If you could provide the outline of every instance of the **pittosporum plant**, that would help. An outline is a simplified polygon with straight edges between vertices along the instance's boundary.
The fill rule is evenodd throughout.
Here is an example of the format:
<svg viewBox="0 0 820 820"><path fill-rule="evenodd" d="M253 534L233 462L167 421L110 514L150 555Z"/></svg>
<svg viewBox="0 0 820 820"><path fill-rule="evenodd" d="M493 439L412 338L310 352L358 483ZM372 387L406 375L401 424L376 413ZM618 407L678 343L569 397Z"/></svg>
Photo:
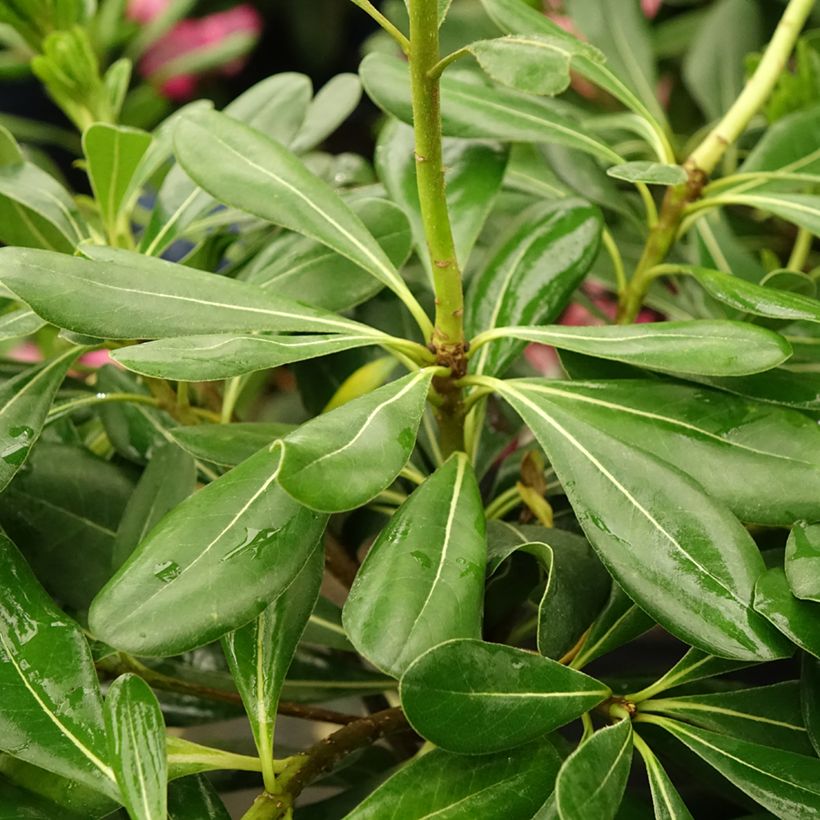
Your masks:
<svg viewBox="0 0 820 820"><path fill-rule="evenodd" d="M565 6L582 40L522 0L453 4L436 0L358 6L382 26L357 76L339 75L314 97L306 76L289 73L266 78L219 112L205 101L188 104L150 133L117 124L129 66L102 70L83 48L118 5L53 1L8 6L37 12L10 27L36 51L35 70L82 132L82 159L91 195L73 195L4 129L0 137L2 338L27 338L42 361L30 367L8 359L0 392L0 750L0 814L5 818L226 818L218 792L251 785L259 795L244 818L442 818L599 820L654 817L820 817L820 313L811 241L820 231L820 59L805 28L812 0L789 0L767 46L759 7L750 0L721 0L649 30L637 0L573 0ZM383 113L373 167L361 157L317 150L359 102L360 83ZM278 713L317 722L317 742L300 748L275 728ZM245 708L256 752L220 737L217 722ZM668 107L657 94L656 57L673 89ZM183 737L189 724L212 725L207 746ZM317 781L334 789L308 805L299 796Z"/></svg>

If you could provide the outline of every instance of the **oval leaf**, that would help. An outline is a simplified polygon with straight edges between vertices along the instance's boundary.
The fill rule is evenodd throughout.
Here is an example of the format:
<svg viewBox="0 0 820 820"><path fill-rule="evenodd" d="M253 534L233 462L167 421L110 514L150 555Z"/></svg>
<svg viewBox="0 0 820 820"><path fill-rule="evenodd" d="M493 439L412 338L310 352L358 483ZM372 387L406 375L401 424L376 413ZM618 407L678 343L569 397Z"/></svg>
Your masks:
<svg viewBox="0 0 820 820"><path fill-rule="evenodd" d="M110 755L123 800L132 820L159 820L167 816L167 764L164 720L156 697L148 684L135 675L124 675L113 682L107 693L105 706Z"/></svg>
<svg viewBox="0 0 820 820"><path fill-rule="evenodd" d="M237 422L229 424L206 424L174 428L171 432L173 439L184 450L196 458L222 466L234 467L260 450L293 430L295 426L286 424L257 422Z"/></svg>
<svg viewBox="0 0 820 820"><path fill-rule="evenodd" d="M325 512L339 512L356 508L370 501L393 482L409 459L415 443L433 373L430 369L410 374L306 423L285 438L279 482L294 498L312 508Z"/></svg>
<svg viewBox="0 0 820 820"><path fill-rule="evenodd" d="M511 338L548 345L582 354L621 362L648 369L706 376L740 376L769 370L788 359L792 352L789 342L774 332L745 323L720 320L694 320L682 322L663 322L622 326L597 326L575 327L557 325L545 327L500 327L480 337L481 341Z"/></svg>
<svg viewBox="0 0 820 820"><path fill-rule="evenodd" d="M554 661L517 648L474 640L451 640L430 649L409 666L400 683L400 697L407 719L418 733L441 748L463 754L481 754L516 747L542 736L568 723L606 699L611 692L604 684Z"/></svg>
<svg viewBox="0 0 820 820"><path fill-rule="evenodd" d="M546 202L529 209L507 232L488 263L472 282L466 298L466 328L469 335L505 325L536 324L556 320L598 255L603 221L600 211L594 206L576 199L567 199L559 202ZM498 375L517 357L525 345L508 339L481 350L473 366L477 372Z"/></svg>
<svg viewBox="0 0 820 820"><path fill-rule="evenodd" d="M375 332L363 334L297 335L218 335L186 336L155 341L122 349L114 353L113 357L129 370L148 376L183 381L211 381L225 379L346 350L377 344L380 337Z"/></svg>
<svg viewBox="0 0 820 820"><path fill-rule="evenodd" d="M0 717L0 748L28 762L117 799L119 795L114 773L107 761L107 745L99 685L88 645L79 627L59 610L38 583L15 546L4 534L0 532L0 684L4 694Z"/></svg>
<svg viewBox="0 0 820 820"><path fill-rule="evenodd" d="M47 362L23 371L0 386L0 491L6 488L14 476L25 462L33 446L39 437L53 401L70 365L83 350L76 348L71 348Z"/></svg>
<svg viewBox="0 0 820 820"><path fill-rule="evenodd" d="M556 802L560 820L587 820L594 817L598 820L611 820L616 816L627 784L632 758L632 728L630 720L626 719L596 732L576 749L565 761L560 770L556 786Z"/></svg>
<svg viewBox="0 0 820 820"><path fill-rule="evenodd" d="M326 518L295 503L275 482L280 468L279 453L264 449L201 490L173 510L154 528L93 602L89 616L92 632L101 640L118 649L140 655L172 656L205 644L255 618L292 582L310 556L325 527ZM203 600L208 602L208 619L202 621Z"/></svg>
<svg viewBox="0 0 820 820"><path fill-rule="evenodd" d="M387 816L395 820L415 820L426 817L439 816L455 820L529 820L551 792L561 761L551 743L543 742L526 746L500 754L477 757L465 757L437 749L416 757L400 769L346 816L346 820L381 820Z"/></svg>
<svg viewBox="0 0 820 820"><path fill-rule="evenodd" d="M784 643L751 607L754 583L763 568L762 557L748 533L726 508L709 497L693 480L648 452L626 446L619 440L575 418L540 396L536 397L509 383L497 383L499 390L523 418L549 456L580 523L605 565L632 599L673 634L705 651L739 660L765 660L789 653Z"/></svg>
<svg viewBox="0 0 820 820"><path fill-rule="evenodd" d="M803 601L793 596L784 571L778 567L770 569L760 576L755 587L754 607L795 644L816 657L820 657L820 604L812 601Z"/></svg>
<svg viewBox="0 0 820 820"><path fill-rule="evenodd" d="M483 508L475 475L465 455L457 453L423 483L395 513L372 547L356 577L343 611L343 623L350 639L359 652L377 667L397 677L424 651L449 638L476 638L480 636L486 553Z"/></svg>
<svg viewBox="0 0 820 820"><path fill-rule="evenodd" d="M791 591L797 598L820 602L820 524L809 525L802 521L792 529L787 542L785 560L785 572ZM820 515L814 515L813 518L820 518Z"/></svg>
<svg viewBox="0 0 820 820"><path fill-rule="evenodd" d="M40 316L55 325L98 338L111 339L153 339L204 333L221 333L233 331L286 330L333 332L361 330L357 323L278 298L251 285L127 251L85 246L83 251L94 259L20 248L0 248L0 280Z"/></svg>
<svg viewBox="0 0 820 820"><path fill-rule="evenodd" d="M652 184L668 186L684 184L688 179L686 171L682 166L642 161L635 161L607 168L607 175L613 178L634 183L641 182L647 184Z"/></svg>

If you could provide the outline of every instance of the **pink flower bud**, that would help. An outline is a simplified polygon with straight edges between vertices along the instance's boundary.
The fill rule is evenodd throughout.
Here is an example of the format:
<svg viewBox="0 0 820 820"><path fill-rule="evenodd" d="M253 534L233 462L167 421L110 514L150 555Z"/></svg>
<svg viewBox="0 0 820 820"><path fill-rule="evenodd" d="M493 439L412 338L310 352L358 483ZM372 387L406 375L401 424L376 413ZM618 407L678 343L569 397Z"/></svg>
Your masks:
<svg viewBox="0 0 820 820"><path fill-rule="evenodd" d="M653 19L658 13L664 0L641 0L641 5L644 15L649 19Z"/></svg>
<svg viewBox="0 0 820 820"><path fill-rule="evenodd" d="M164 11L169 4L171 0L129 0L126 12L126 16L131 20L140 23L148 23Z"/></svg>

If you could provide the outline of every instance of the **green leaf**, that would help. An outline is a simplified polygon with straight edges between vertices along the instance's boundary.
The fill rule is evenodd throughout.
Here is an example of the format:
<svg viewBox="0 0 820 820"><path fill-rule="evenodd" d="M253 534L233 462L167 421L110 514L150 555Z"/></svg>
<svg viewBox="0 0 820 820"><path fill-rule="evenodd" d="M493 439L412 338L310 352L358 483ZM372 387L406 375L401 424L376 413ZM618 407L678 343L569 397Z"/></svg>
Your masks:
<svg viewBox="0 0 820 820"><path fill-rule="evenodd" d="M819 174L820 167L820 105L815 105L810 108L787 115L769 126L739 169L739 173L748 173L780 171L790 173ZM777 182L773 179L770 184Z"/></svg>
<svg viewBox="0 0 820 820"><path fill-rule="evenodd" d="M640 636L655 625L655 621L635 605L618 584L613 582L608 601L592 626L586 640L571 664L573 668L582 668L596 658L606 654Z"/></svg>
<svg viewBox="0 0 820 820"><path fill-rule="evenodd" d="M382 289L383 284L353 262L313 239L295 234L285 234L275 238L254 260L242 277L246 281L272 291L278 295L316 307L336 311L347 310L369 299ZM402 268L411 253L412 243L411 229L406 216L397 206L384 199L364 197L350 201L351 208L378 242L396 269Z"/></svg>
<svg viewBox="0 0 820 820"><path fill-rule="evenodd" d="M401 296L410 293L380 246L358 218L329 185L313 174L289 150L260 133L217 112L202 110L182 119L175 132L175 147L178 160L192 178L219 201L319 241L353 262Z"/></svg>
<svg viewBox="0 0 820 820"><path fill-rule="evenodd" d="M89 127L83 134L83 148L87 165L87 171L102 220L111 235L115 235L119 227L120 217L123 212L127 213L133 203L126 199L131 189L131 181L152 141L151 135L140 130L98 122Z"/></svg>
<svg viewBox="0 0 820 820"><path fill-rule="evenodd" d="M487 820L529 820L552 790L560 763L557 752L548 741L521 747L501 754L465 757L437 749L416 757L393 775L346 816L347 820L381 820L387 816L395 820L416 820L423 817L439 816L454 820L472 820L477 817Z"/></svg>
<svg viewBox="0 0 820 820"><path fill-rule="evenodd" d="M803 320L820 324L820 301L807 296L749 282L737 276L706 268L696 267L687 267L686 272L692 275L712 297L733 308L754 315L786 320Z"/></svg>
<svg viewBox="0 0 820 820"><path fill-rule="evenodd" d="M577 327L558 325L538 327L523 326L495 328L480 337L481 342L512 339L549 345L587 355L618 361L648 369L706 376L738 376L770 370L789 358L792 352L789 342L772 331L745 323L725 320L692 320L680 322L663 322L618 326L595 326Z"/></svg>
<svg viewBox="0 0 820 820"><path fill-rule="evenodd" d="M346 632L342 624L342 609L321 595L317 600L315 608L308 620L302 639L302 643L349 652L355 651L347 636Z"/></svg>
<svg viewBox="0 0 820 820"><path fill-rule="evenodd" d="M378 668L397 678L412 661L432 646L451 638L476 638L480 637L486 555L486 546L483 508L475 475L465 455L457 453L423 483L395 513L372 547L356 577L343 611L343 623L350 640L359 652Z"/></svg>
<svg viewBox="0 0 820 820"><path fill-rule="evenodd" d="M611 167L607 171L607 175L613 178L633 183L640 182L651 184L667 186L679 185L685 183L688 177L684 168L680 166L644 161L635 161Z"/></svg>
<svg viewBox="0 0 820 820"><path fill-rule="evenodd" d="M3 156L0 161L0 240L8 244L36 247L71 253L86 233L79 211L70 194L48 173L32 163L23 161L23 156L12 136L4 127L0 125L0 139L5 143Z"/></svg>
<svg viewBox="0 0 820 820"><path fill-rule="evenodd" d="M174 735L169 734L165 740L165 747L168 763L168 776L170 780L200 773L225 770L261 772L262 766L258 757L239 754L195 743ZM234 687L230 687L229 691L233 691Z"/></svg>
<svg viewBox="0 0 820 820"><path fill-rule="evenodd" d="M785 562L785 573L791 591L797 598L820 602L820 524L809 525L803 521L794 526L787 540ZM814 515L813 518L820 518L820 515Z"/></svg>
<svg viewBox="0 0 820 820"><path fill-rule="evenodd" d="M296 504L275 482L280 469L279 453L264 449L190 497L162 519L94 600L88 619L94 636L114 647L134 654L170 656L210 642L256 617L292 582L310 556L324 529L326 518ZM202 601L208 601L208 621L202 619Z"/></svg>
<svg viewBox="0 0 820 820"><path fill-rule="evenodd" d="M192 494L196 486L196 466L191 456L179 447L166 443L154 451L126 507L117 529L112 551L112 569L118 569L148 533L162 517Z"/></svg>
<svg viewBox="0 0 820 820"><path fill-rule="evenodd" d="M578 40L540 34L510 35L505 37L479 41L465 47L477 60L482 68L493 80L523 92L553 96L563 93L570 86L570 69L575 58L581 55L594 62L604 62L604 56L595 48Z"/></svg>
<svg viewBox="0 0 820 820"><path fill-rule="evenodd" d="M175 781L169 785L168 796L168 820L230 820L230 816L222 803L216 790L204 776L194 775Z"/></svg>
<svg viewBox="0 0 820 820"><path fill-rule="evenodd" d="M272 334L242 335L231 334L187 336L159 340L121 349L113 354L113 358L129 370L148 376L183 381L212 381L225 379L338 352L378 344L381 337L376 330L368 333L351 334L303 335L276 335Z"/></svg>
<svg viewBox="0 0 820 820"><path fill-rule="evenodd" d="M559 773L556 785L556 801L560 820L586 820L593 817L597 820L613 820L617 814L626 786L632 759L632 730L631 721L627 719L596 732L579 746L564 762Z"/></svg>
<svg viewBox="0 0 820 820"><path fill-rule="evenodd" d="M747 400L702 387L647 380L623 379L595 382L560 382L540 379L513 382L534 395L541 395L588 423L601 428L626 443L658 455L698 481L710 495L724 502L742 521L787 527L799 518L820 518L820 428L811 420L797 412Z"/></svg>
<svg viewBox="0 0 820 820"><path fill-rule="evenodd" d="M585 538L566 531L530 525L514 525L506 522L488 521L489 561L488 574L492 574L501 563L515 551L528 552L541 562L547 575L538 608L537 644L540 653L554 659L559 659L572 649L602 609L610 592L611 579Z"/></svg>
<svg viewBox="0 0 820 820"><path fill-rule="evenodd" d="M451 215L453 236L457 258L462 269L466 268L470 255L500 191L507 162L507 151L497 144L466 140L445 139L443 143L443 158L447 199ZM400 205L410 222L416 252L431 276L429 255L421 217L417 183L413 129L391 117L381 132L376 149L375 163L380 178L393 201Z"/></svg>
<svg viewBox="0 0 820 820"><path fill-rule="evenodd" d="M393 679L364 668L359 661L322 652L300 648L291 665L280 696L284 699L300 702L324 702L338 698L361 697L371 694L378 694L395 689L397 683Z"/></svg>
<svg viewBox="0 0 820 820"><path fill-rule="evenodd" d="M535 33L566 40L572 44L578 42L577 38L567 32L550 19L541 11L520 0L480 0L488 15L501 30L510 34L530 34ZM655 120L662 123L665 119L663 111L658 104L653 90L645 100L620 78L629 76L626 72L612 71L606 66L579 54L574 59L574 68L580 74L610 94L640 116L642 120L650 124ZM654 145L659 156L673 155L665 137L659 140L658 136L648 132L647 136ZM610 33L616 36L621 26L635 19L629 9L626 15ZM637 67L636 75L640 75L640 66ZM638 27L644 25L639 22Z"/></svg>
<svg viewBox="0 0 820 820"><path fill-rule="evenodd" d="M88 645L79 627L59 610L40 586L15 546L4 534L0 534L0 684L4 693L0 721L0 745L2 749L28 762L75 781L116 799L118 794L114 773L108 764L105 730L99 686Z"/></svg>
<svg viewBox="0 0 820 820"><path fill-rule="evenodd" d="M605 5L593 0L569 0L568 11L575 23L593 44L603 52L607 60L607 67L636 94L658 122L664 122L664 114L657 97L657 73L648 24L638 5L629 0L609 0Z"/></svg>
<svg viewBox="0 0 820 820"><path fill-rule="evenodd" d="M465 319L468 335L507 325L536 324L556 320L598 255L603 221L601 213L597 208L577 199L566 199L559 202L545 202L527 210L505 233L485 267L472 281L466 298ZM524 345L507 338L481 351L474 366L477 372L499 374L518 356Z"/></svg>
<svg viewBox="0 0 820 820"><path fill-rule="evenodd" d="M759 375L737 378L698 378L697 381L727 392L765 402L803 410L820 411L820 375L809 372L796 373L784 368L776 368Z"/></svg>
<svg viewBox="0 0 820 820"><path fill-rule="evenodd" d="M801 694L801 711L808 736L816 754L820 748L820 660L806 653L802 657L800 686Z"/></svg>
<svg viewBox="0 0 820 820"><path fill-rule="evenodd" d="M820 196L801 194L793 194L766 192L756 193L735 193L731 190L710 199L712 203L718 205L738 205L756 209L773 215L809 231L814 235L820 235Z"/></svg>
<svg viewBox="0 0 820 820"><path fill-rule="evenodd" d="M95 456L85 448L42 441L33 451L26 467L0 497L0 524L20 548L40 581L54 597L74 609L83 611L111 575L113 549L117 527L134 486L130 475L117 465Z"/></svg>
<svg viewBox="0 0 820 820"><path fill-rule="evenodd" d="M224 333L234 331L288 330L330 332L362 330L357 323L276 297L251 285L127 251L84 245L83 252L92 259L21 248L0 248L0 281L43 318L60 327L98 338L113 339L147 339L191 335L195 333Z"/></svg>
<svg viewBox="0 0 820 820"><path fill-rule="evenodd" d="M279 482L294 498L313 509L325 512L339 512L356 508L370 501L393 482L408 461L413 450L434 370L426 369L409 374L302 425L285 438Z"/></svg>
<svg viewBox="0 0 820 820"><path fill-rule="evenodd" d="M308 107L302 124L290 144L291 149L296 153L302 153L314 149L341 126L355 110L360 102L362 91L361 82L356 74L344 73L331 78L315 96ZM271 136L270 132L259 129Z"/></svg>
<svg viewBox="0 0 820 820"><path fill-rule="evenodd" d="M820 658L820 604L813 601L804 601L793 596L783 569L775 567L768 570L759 577L755 587L754 606L755 610L763 615L796 645L815 656Z"/></svg>
<svg viewBox="0 0 820 820"><path fill-rule="evenodd" d="M640 713L658 713L708 729L764 745L809 755L814 753L801 716L799 685L798 681L788 681L768 686L725 692L653 699L640 704Z"/></svg>
<svg viewBox="0 0 820 820"><path fill-rule="evenodd" d="M0 318L0 340L12 339L32 335L45 326L45 322L27 307L20 307L3 314Z"/></svg>
<svg viewBox="0 0 820 820"><path fill-rule="evenodd" d="M116 679L108 689L105 705L106 724L109 741L109 753L123 800L132 820L158 820L167 816L167 764L164 720L156 697L148 684L138 677L130 674Z"/></svg>
<svg viewBox="0 0 820 820"><path fill-rule="evenodd" d="M820 759L780 750L665 719L653 719L741 790L777 816L805 820L815 817L820 810Z"/></svg>
<svg viewBox="0 0 820 820"><path fill-rule="evenodd" d="M4 490L28 457L29 453L39 437L52 403L70 365L83 350L78 348L70 348L50 360L23 371L0 386L0 491Z"/></svg>
<svg viewBox="0 0 820 820"><path fill-rule="evenodd" d="M687 87L709 120L717 120L731 107L742 89L745 81L745 71L744 60L747 54L757 48L763 40L761 18L757 7L750 5L743 0L720 0L711 6L693 37L684 62L683 75Z"/></svg>
<svg viewBox="0 0 820 820"><path fill-rule="evenodd" d="M318 597L323 574L324 550L318 542L294 580L256 620L223 637L222 646L232 674L245 706L261 762L266 786L270 792L274 788L275 780L273 769L273 742L278 703L285 678L300 639Z"/></svg>
<svg viewBox="0 0 820 820"><path fill-rule="evenodd" d="M196 458L222 466L234 467L244 461L265 446L286 435L294 429L293 425L277 423L251 422L241 422L229 424L207 424L174 428L171 434L179 446Z"/></svg>
<svg viewBox="0 0 820 820"><path fill-rule="evenodd" d="M541 100L509 90L490 88L468 80L446 75L441 80L443 127L445 136L472 139L491 139L520 142L551 142L573 147L614 164L622 162L622 158L604 143L591 135L578 123L565 114L566 108L549 101ZM406 123L413 121L407 65L400 60L385 54L373 53L366 57L360 67L360 76L368 96L383 110Z"/></svg>
<svg viewBox="0 0 820 820"><path fill-rule="evenodd" d="M656 756L639 735L635 734L633 738L634 746L640 753L644 761L652 795L655 820L693 820L692 816L672 782Z"/></svg>
<svg viewBox="0 0 820 820"><path fill-rule="evenodd" d="M709 497L694 481L647 451L626 447L620 441L576 418L539 396L537 400L516 385L498 382L496 387L529 426L548 455L584 531L614 578L639 605L675 636L706 651L739 660L763 660L786 655L785 644L751 607L754 582L764 566L758 550L748 533L726 507Z"/></svg>
<svg viewBox="0 0 820 820"><path fill-rule="evenodd" d="M611 692L604 684L554 661L517 648L470 639L445 641L429 650L412 663L402 677L400 687L401 702L408 720L415 730L429 741L446 750L463 754L481 754L513 748L545 735L577 718L607 698Z"/></svg>

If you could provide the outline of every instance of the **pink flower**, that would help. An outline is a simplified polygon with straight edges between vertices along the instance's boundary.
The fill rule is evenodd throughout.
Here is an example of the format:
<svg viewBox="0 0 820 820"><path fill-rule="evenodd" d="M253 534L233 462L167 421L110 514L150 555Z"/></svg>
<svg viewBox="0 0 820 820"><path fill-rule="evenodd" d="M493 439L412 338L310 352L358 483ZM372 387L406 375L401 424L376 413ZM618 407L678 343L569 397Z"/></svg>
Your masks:
<svg viewBox="0 0 820 820"><path fill-rule="evenodd" d="M139 23L147 23L163 12L172 0L129 0L127 8L126 15L129 19Z"/></svg>
<svg viewBox="0 0 820 820"><path fill-rule="evenodd" d="M140 63L140 71L148 80L158 74L163 93L174 100L181 101L188 99L195 93L197 77L191 74L163 75L168 66L181 57L216 46L235 35L245 35L255 39L262 30L262 21L258 12L251 5L243 4L227 10L200 18L182 20L147 50ZM220 73L230 75L240 70L244 64L244 58L237 58L223 64L220 68ZM166 0L136 0L141 4L160 4Z"/></svg>
<svg viewBox="0 0 820 820"><path fill-rule="evenodd" d="M663 3L663 0L641 0L641 5L644 15L649 19L653 19L658 13Z"/></svg>

